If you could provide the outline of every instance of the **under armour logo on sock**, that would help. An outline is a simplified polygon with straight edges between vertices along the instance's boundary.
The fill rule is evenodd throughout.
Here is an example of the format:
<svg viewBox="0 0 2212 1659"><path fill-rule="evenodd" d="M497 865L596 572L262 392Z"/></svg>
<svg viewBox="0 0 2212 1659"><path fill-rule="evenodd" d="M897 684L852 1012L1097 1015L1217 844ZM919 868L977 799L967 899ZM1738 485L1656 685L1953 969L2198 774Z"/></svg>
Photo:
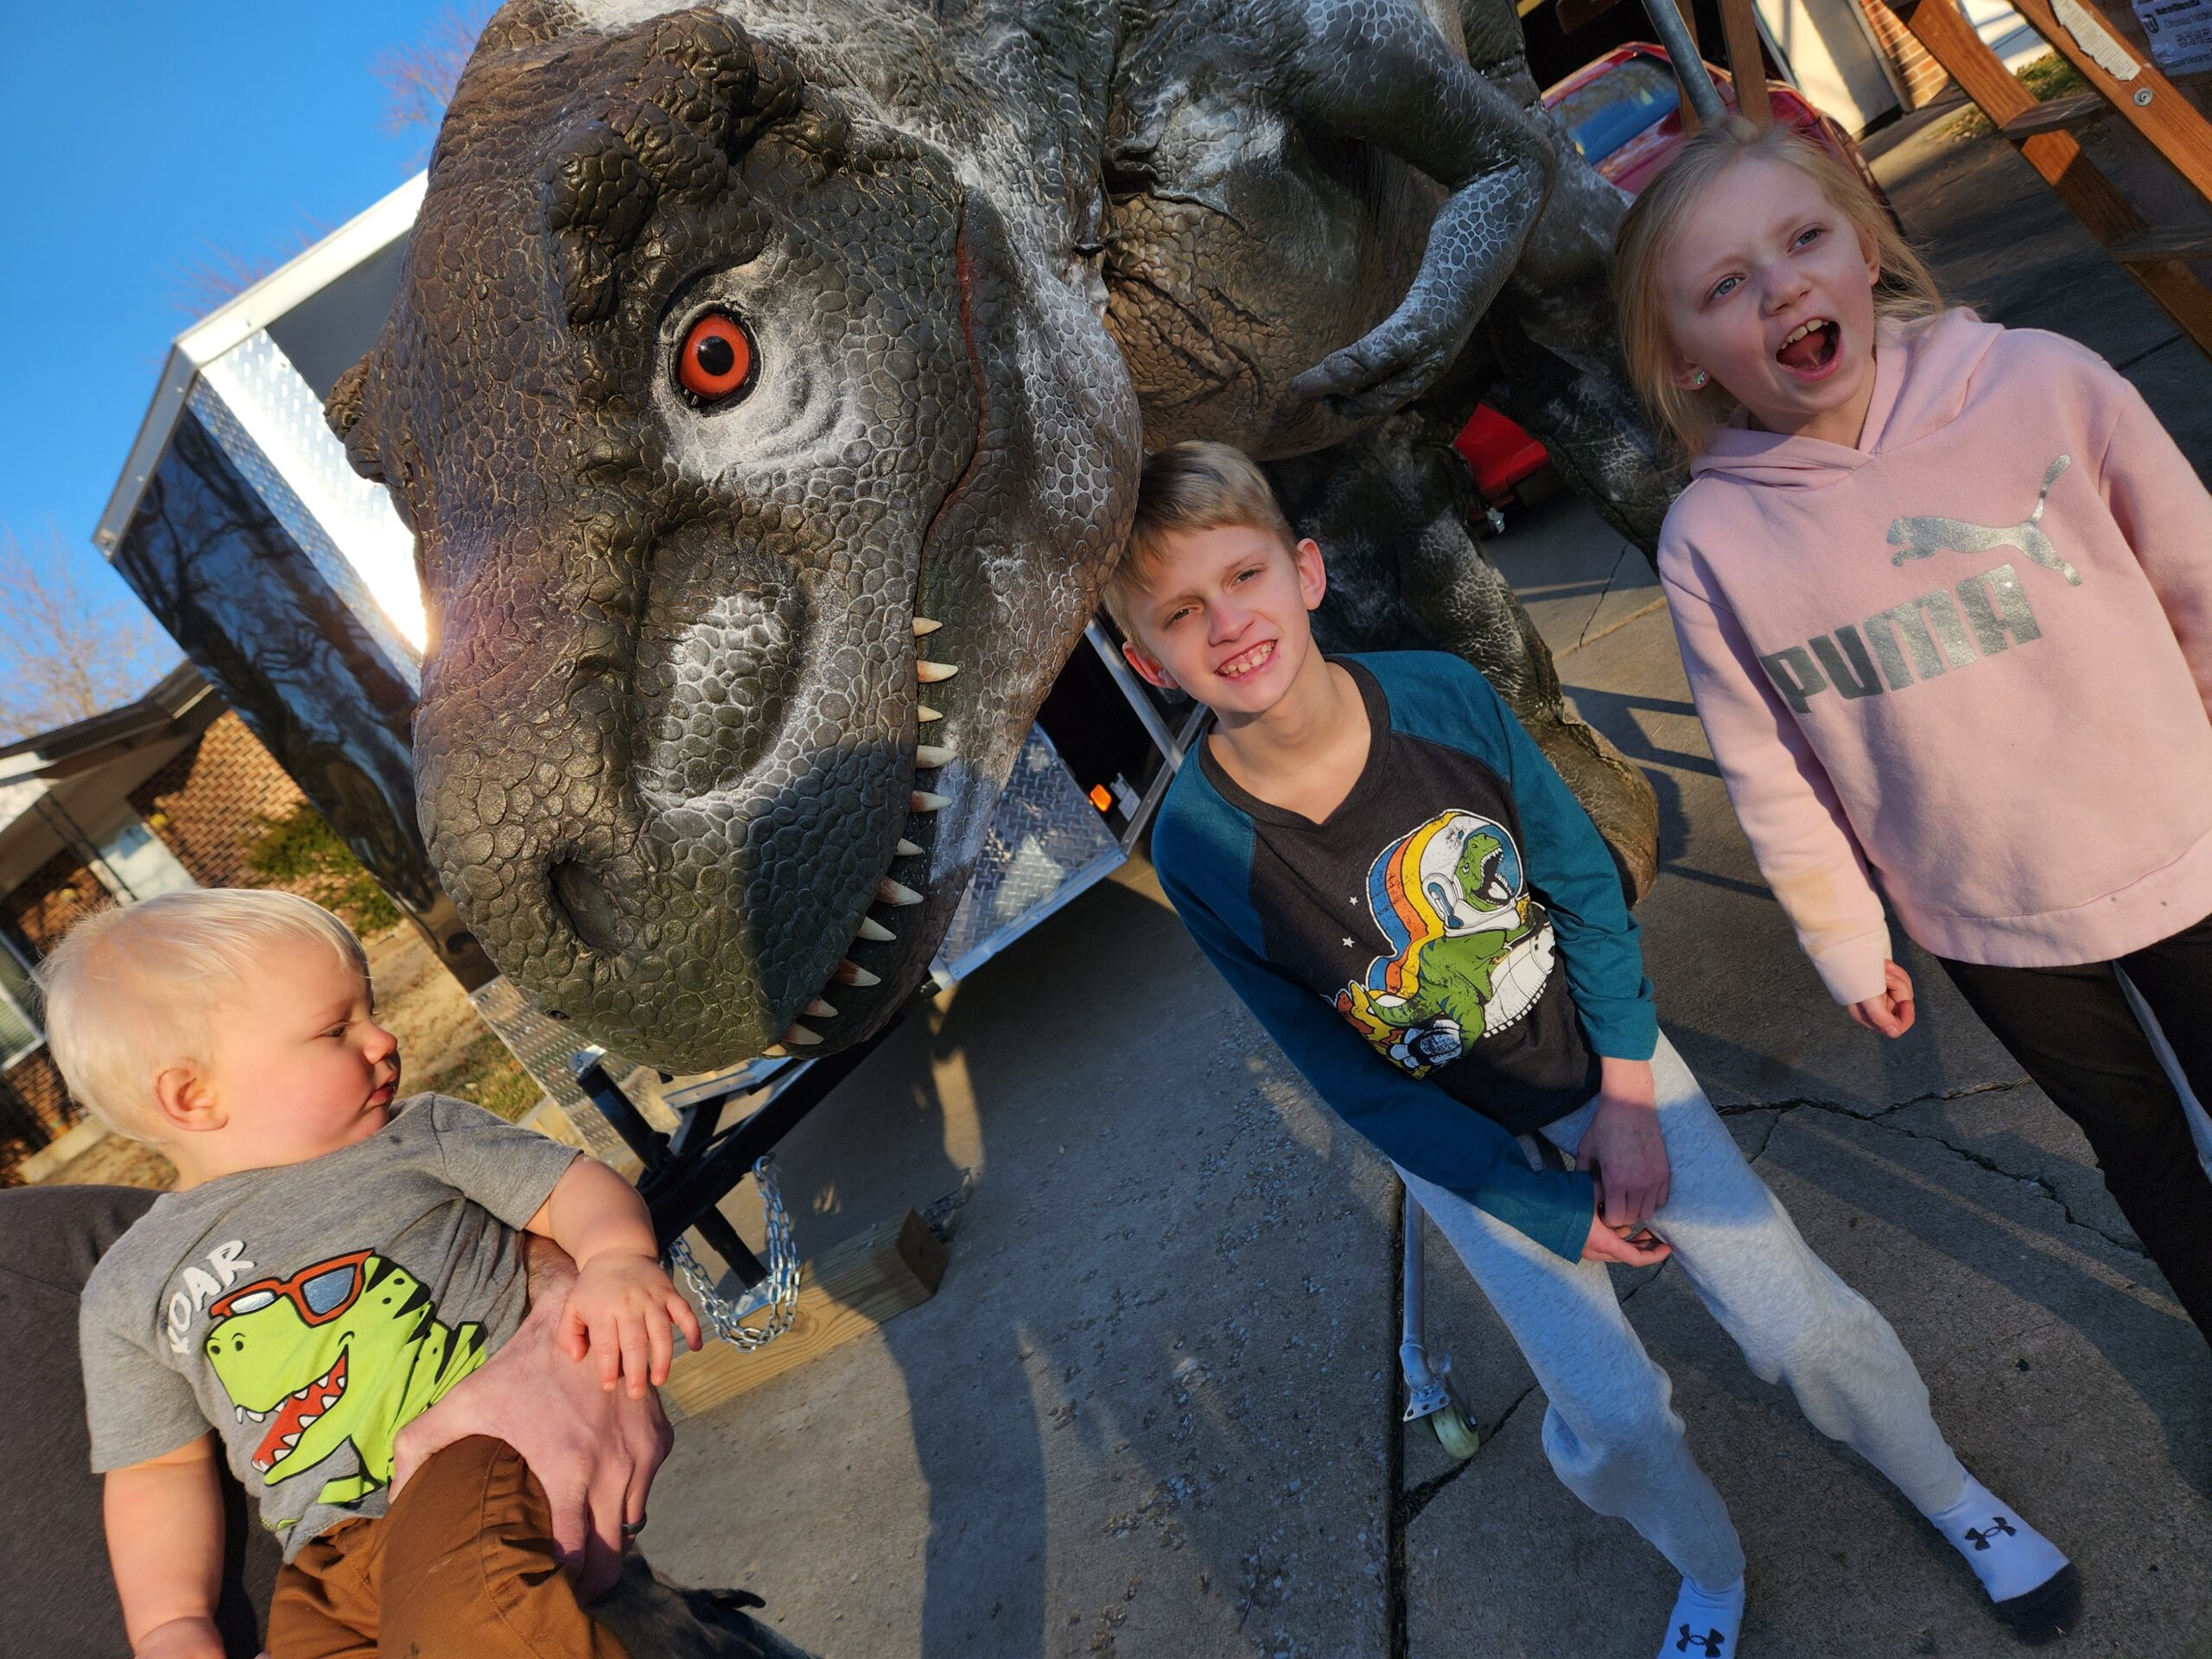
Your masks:
<svg viewBox="0 0 2212 1659"><path fill-rule="evenodd" d="M1677 1651L1688 1651L1694 1643L1698 1644L1699 1650L1709 1659L1718 1659L1722 1654L1725 1637L1716 1628L1701 1636L1697 1635L1685 1624L1678 1626Z"/></svg>
<svg viewBox="0 0 2212 1659"><path fill-rule="evenodd" d="M1973 1529L1967 1529L1964 1535L1977 1551L1987 1550L1997 1535L2017 1536L2017 1530L2004 1516L1994 1516L1991 1526L1986 1532Z"/></svg>

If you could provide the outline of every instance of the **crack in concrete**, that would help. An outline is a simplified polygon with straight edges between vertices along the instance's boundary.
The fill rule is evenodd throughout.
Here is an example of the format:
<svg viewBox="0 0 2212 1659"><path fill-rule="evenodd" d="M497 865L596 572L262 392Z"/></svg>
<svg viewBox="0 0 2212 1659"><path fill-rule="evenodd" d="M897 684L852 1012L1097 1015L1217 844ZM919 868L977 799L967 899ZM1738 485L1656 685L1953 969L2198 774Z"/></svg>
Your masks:
<svg viewBox="0 0 2212 1659"><path fill-rule="evenodd" d="M1809 1106L1862 1122L1873 1123L1888 1132L1931 1142L1941 1147L1969 1163L2015 1181L2033 1185L2059 1208L2067 1224L2087 1230L2123 1252L2144 1261L2149 1259L2139 1244L2117 1237L2089 1221L2081 1218L2054 1183L2040 1173L2021 1172L2007 1168L1993 1159L1935 1134L1881 1121L1887 1112L1876 1118L1863 1118L1845 1109L1808 1102Z"/></svg>
<svg viewBox="0 0 2212 1659"><path fill-rule="evenodd" d="M1878 1122L1911 1106L1952 1102L1986 1094L2003 1094L2031 1086L2031 1080L2024 1078L1974 1084L1960 1089L1931 1091L1901 1101L1874 1112L1859 1112L1841 1103L1809 1096L1793 1097L1786 1100L1747 1102L1715 1107L1716 1114L1724 1118L1766 1110L1782 1113L1801 1107L1811 1107L1849 1116L1862 1122Z"/></svg>

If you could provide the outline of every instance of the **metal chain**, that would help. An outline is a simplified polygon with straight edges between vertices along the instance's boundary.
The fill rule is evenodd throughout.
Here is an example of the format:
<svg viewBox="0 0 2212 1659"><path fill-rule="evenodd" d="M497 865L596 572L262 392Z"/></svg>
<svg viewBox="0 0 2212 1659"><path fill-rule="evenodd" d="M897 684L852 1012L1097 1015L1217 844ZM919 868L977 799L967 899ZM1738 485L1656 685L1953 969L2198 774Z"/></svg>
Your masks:
<svg viewBox="0 0 2212 1659"><path fill-rule="evenodd" d="M793 1322L801 1274L788 1213L771 1170L771 1158L764 1154L751 1170L763 1207L766 1233L766 1278L740 1302L734 1304L721 1295L681 1235L671 1245L667 1254L711 1335L747 1351L759 1349L786 1332ZM747 1315L766 1309L765 1323L756 1327L742 1323Z"/></svg>

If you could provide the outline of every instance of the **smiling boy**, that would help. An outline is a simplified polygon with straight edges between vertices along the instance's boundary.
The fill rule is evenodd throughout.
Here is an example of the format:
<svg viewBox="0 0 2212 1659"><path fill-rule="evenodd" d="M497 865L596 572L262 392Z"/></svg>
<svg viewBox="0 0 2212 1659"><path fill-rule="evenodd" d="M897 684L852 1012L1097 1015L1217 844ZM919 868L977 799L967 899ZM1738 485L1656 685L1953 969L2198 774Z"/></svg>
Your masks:
<svg viewBox="0 0 2212 1659"><path fill-rule="evenodd" d="M1724 1504L1689 1453L1667 1382L1625 1321L1602 1263L1643 1264L1679 1252L1694 1290L1766 1380L1787 1379L1814 1424L1858 1449L1932 1517L1962 1503L2030 1586L2071 1573L2062 1554L1966 1474L1930 1417L1926 1389L1889 1324L1808 1249L1660 1031L1614 864L1586 815L1479 672L1456 657L1420 652L1327 659L1314 646L1308 619L1327 584L1320 548L1293 536L1258 469L1234 448L1185 442L1146 462L1129 550L1107 592L1130 663L1154 685L1182 687L1217 717L1170 790L1154 833L1153 855L1163 887L1201 949L1323 1098L1392 1162L1495 1306L1548 1394L1544 1447L1560 1478L1595 1510L1627 1518L1683 1575L1659 1651L1734 1658L1745 1602L1745 1555Z"/></svg>

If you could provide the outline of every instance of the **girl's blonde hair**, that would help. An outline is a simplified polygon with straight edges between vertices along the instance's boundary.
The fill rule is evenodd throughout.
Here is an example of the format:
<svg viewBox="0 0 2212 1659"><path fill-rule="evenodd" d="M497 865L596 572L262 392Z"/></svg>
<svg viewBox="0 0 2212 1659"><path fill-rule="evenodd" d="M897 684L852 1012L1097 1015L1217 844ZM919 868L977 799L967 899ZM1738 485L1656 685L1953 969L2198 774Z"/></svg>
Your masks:
<svg viewBox="0 0 2212 1659"><path fill-rule="evenodd" d="M107 1128L133 1141L156 1140L162 1122L153 1093L153 1079L167 1065L209 1062L212 1014L242 992L247 972L273 948L301 941L323 945L367 982L367 964L360 943L339 918L303 898L274 890L195 889L164 893L84 918L32 972L41 994L49 1053L75 1099Z"/></svg>
<svg viewBox="0 0 2212 1659"><path fill-rule="evenodd" d="M1627 369L1637 390L1662 427L1686 454L1694 454L1731 410L1733 399L1716 381L1694 392L1673 381L1674 345L1664 321L1659 272L1689 214L1726 171L1741 160L1763 159L1785 162L1808 175L1865 243L1876 248L1880 270L1872 297L1877 317L1902 321L1930 317L1946 309L1933 277L1857 171L1791 126L1779 123L1763 128L1733 113L1719 124L1701 129L1631 204L1617 234L1612 276L1614 298Z"/></svg>

